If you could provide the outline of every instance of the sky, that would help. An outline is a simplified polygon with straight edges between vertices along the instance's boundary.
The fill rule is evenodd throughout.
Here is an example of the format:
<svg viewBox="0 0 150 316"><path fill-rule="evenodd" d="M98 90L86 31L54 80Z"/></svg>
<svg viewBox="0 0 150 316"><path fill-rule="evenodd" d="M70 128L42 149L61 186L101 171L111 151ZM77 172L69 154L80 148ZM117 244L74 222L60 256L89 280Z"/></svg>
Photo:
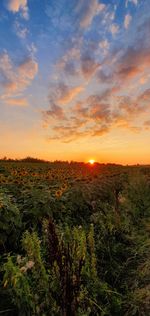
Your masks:
<svg viewBox="0 0 150 316"><path fill-rule="evenodd" d="M106 162L128 164L145 164L150 163L150 11L150 0L30 0L0 0L0 155L15 158L21 158L29 156L50 160L66 160L87 161L92 158L100 162Z"/></svg>

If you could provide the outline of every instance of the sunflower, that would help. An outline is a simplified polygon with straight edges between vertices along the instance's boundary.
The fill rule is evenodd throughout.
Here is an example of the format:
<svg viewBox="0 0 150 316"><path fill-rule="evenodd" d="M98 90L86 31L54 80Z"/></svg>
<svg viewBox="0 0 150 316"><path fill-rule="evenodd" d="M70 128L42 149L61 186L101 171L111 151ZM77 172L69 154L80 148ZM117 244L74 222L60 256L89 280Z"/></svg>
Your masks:
<svg viewBox="0 0 150 316"><path fill-rule="evenodd" d="M61 197L62 193L62 190L59 190L55 192L55 196L57 197Z"/></svg>

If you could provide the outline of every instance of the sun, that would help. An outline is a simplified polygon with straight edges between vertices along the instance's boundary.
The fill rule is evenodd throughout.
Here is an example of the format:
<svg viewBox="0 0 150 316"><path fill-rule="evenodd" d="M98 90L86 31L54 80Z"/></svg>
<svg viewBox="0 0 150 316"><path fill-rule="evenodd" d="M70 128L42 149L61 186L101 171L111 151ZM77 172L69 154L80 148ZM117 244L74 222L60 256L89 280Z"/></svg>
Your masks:
<svg viewBox="0 0 150 316"><path fill-rule="evenodd" d="M94 159L90 159L88 162L92 165L96 162L95 161Z"/></svg>

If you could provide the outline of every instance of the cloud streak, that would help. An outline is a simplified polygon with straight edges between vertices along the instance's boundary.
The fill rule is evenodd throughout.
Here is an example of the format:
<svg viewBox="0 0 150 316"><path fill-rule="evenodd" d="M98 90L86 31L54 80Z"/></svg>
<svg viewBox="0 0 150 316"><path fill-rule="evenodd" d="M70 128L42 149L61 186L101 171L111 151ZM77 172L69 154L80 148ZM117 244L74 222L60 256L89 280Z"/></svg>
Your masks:
<svg viewBox="0 0 150 316"><path fill-rule="evenodd" d="M30 58L25 58L22 62L17 65L13 64L13 63L9 56L7 52L4 52L4 53L0 55L0 86L2 90L2 94L1 98L4 99L22 94L25 89L31 84L36 75L38 71L38 65L36 61Z"/></svg>
<svg viewBox="0 0 150 316"><path fill-rule="evenodd" d="M26 98L9 98L5 100L6 104L8 105L15 106L24 107L28 106L28 102Z"/></svg>
<svg viewBox="0 0 150 316"><path fill-rule="evenodd" d="M126 14L124 20L124 25L125 29L128 29L130 24L132 20L132 16L130 14Z"/></svg>
<svg viewBox="0 0 150 316"><path fill-rule="evenodd" d="M83 91L84 87L80 86L73 87L69 87L65 85L62 85L61 88L61 94L60 99L59 97L57 101L60 105L64 105L69 103L78 95Z"/></svg>
<svg viewBox="0 0 150 316"><path fill-rule="evenodd" d="M101 3L100 4L98 0L89 0L85 1L81 0L80 2L79 0L76 10L79 15L80 13L81 18L80 19L80 27L86 29L90 26L95 16L99 15L105 8L105 4Z"/></svg>

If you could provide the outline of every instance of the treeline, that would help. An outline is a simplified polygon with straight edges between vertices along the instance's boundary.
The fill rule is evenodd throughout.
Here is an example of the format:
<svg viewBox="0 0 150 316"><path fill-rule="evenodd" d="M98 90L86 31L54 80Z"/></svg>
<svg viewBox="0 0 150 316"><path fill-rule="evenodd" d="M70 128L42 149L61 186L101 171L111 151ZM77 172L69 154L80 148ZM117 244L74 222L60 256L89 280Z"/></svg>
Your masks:
<svg viewBox="0 0 150 316"><path fill-rule="evenodd" d="M44 163L50 162L42 159L36 158L34 158L29 156L24 158L19 159L15 158L14 159L12 158L8 158L6 157L0 158L0 162L27 162L36 163L41 163L39 162Z"/></svg>

